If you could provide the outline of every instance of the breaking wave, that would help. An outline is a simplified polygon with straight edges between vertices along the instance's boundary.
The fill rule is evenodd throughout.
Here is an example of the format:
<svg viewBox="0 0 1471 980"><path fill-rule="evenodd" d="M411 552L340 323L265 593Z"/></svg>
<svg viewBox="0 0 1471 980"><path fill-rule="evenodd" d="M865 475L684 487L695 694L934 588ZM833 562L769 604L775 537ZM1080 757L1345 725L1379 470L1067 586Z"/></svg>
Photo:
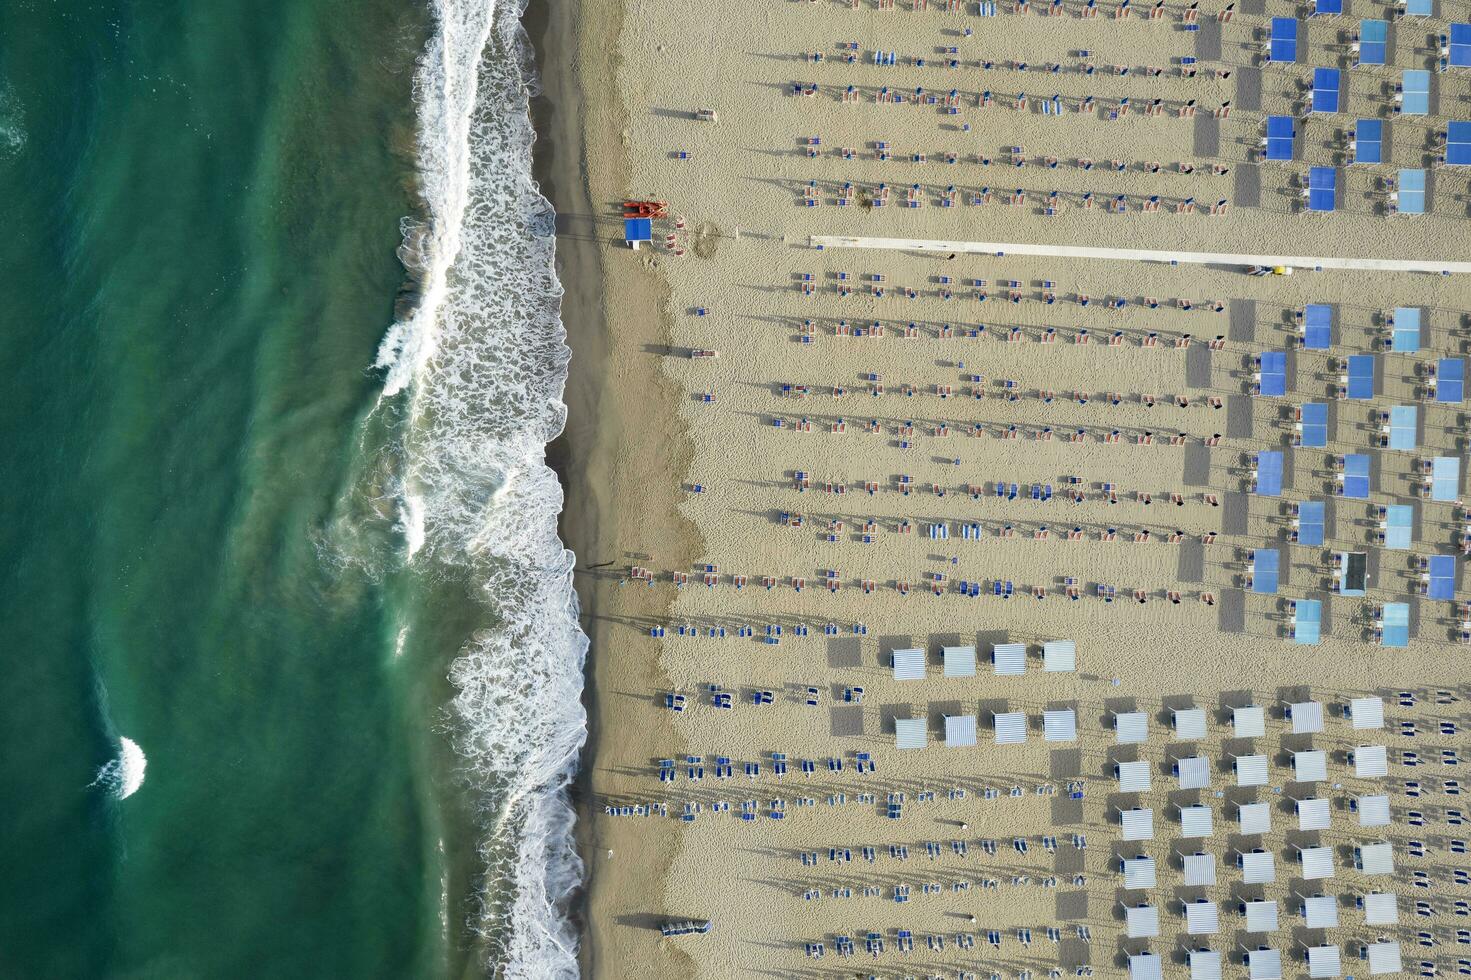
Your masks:
<svg viewBox="0 0 1471 980"><path fill-rule="evenodd" d="M139 745L128 737L119 737L119 756L103 765L99 770L92 784L102 786L110 790L119 800L128 798L138 791L144 781L147 763L146 757Z"/></svg>

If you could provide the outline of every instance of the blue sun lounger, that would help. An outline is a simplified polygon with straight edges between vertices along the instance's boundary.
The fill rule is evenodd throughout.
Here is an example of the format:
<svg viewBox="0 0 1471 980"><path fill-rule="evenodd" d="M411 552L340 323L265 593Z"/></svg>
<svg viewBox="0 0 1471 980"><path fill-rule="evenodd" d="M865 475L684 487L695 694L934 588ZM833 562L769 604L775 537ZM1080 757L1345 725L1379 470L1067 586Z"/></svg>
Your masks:
<svg viewBox="0 0 1471 980"><path fill-rule="evenodd" d="M1435 457L1432 461L1430 500L1442 502L1454 502L1460 497L1460 457Z"/></svg>
<svg viewBox="0 0 1471 980"><path fill-rule="evenodd" d="M1471 24L1465 23L1451 23L1449 29L1447 63L1449 67L1471 67Z"/></svg>
<svg viewBox="0 0 1471 980"><path fill-rule="evenodd" d="M1314 7L1314 16L1329 15L1341 15L1343 11L1343 0L1315 0Z"/></svg>
<svg viewBox="0 0 1471 980"><path fill-rule="evenodd" d="M1278 17L1271 20L1268 60L1275 63L1295 63L1297 59L1298 36L1299 26L1297 19L1289 17Z"/></svg>
<svg viewBox="0 0 1471 980"><path fill-rule="evenodd" d="M1278 588L1280 565L1280 552L1276 549L1255 549L1252 554L1251 591L1257 594L1275 594Z"/></svg>
<svg viewBox="0 0 1471 980"><path fill-rule="evenodd" d="M1465 360L1461 358L1442 358L1437 361L1436 372L1435 402L1445 404L1462 404L1464 396Z"/></svg>
<svg viewBox="0 0 1471 980"><path fill-rule="evenodd" d="M1305 403L1299 410L1301 422L1300 445L1307 448L1325 448L1328 442L1328 406L1323 403Z"/></svg>
<svg viewBox="0 0 1471 980"><path fill-rule="evenodd" d="M1304 600L1295 601L1293 616L1293 643L1300 645L1317 645L1321 640L1321 600Z"/></svg>
<svg viewBox="0 0 1471 980"><path fill-rule="evenodd" d="M1267 120L1265 156L1267 160L1292 160L1294 155L1295 124L1293 118L1288 116L1269 116Z"/></svg>
<svg viewBox="0 0 1471 980"><path fill-rule="evenodd" d="M1342 496L1351 499L1368 499L1370 490L1370 457L1363 454L1350 454L1345 456L1342 477Z"/></svg>
<svg viewBox="0 0 1471 980"><path fill-rule="evenodd" d="M1322 501L1304 501L1297 505L1297 516L1296 543L1312 547L1322 546L1324 539L1325 506Z"/></svg>
<svg viewBox="0 0 1471 980"><path fill-rule="evenodd" d="M1382 65L1386 64L1388 22L1383 20L1367 19L1360 21L1358 65Z"/></svg>
<svg viewBox="0 0 1471 980"><path fill-rule="evenodd" d="M1413 116L1424 116L1429 114L1430 90L1430 71L1418 70L1404 70L1400 87L1402 97L1399 109L1400 115Z"/></svg>
<svg viewBox="0 0 1471 980"><path fill-rule="evenodd" d="M1454 556L1444 555L1435 555L1428 558L1428 578L1426 593L1429 598L1440 600L1453 600L1455 595L1455 580L1457 561Z"/></svg>
<svg viewBox="0 0 1471 980"><path fill-rule="evenodd" d="M1308 210L1316 212L1332 212L1336 207L1336 184L1337 180L1336 167L1311 167L1309 173L1309 181Z"/></svg>
<svg viewBox="0 0 1471 980"><path fill-rule="evenodd" d="M1348 359L1346 397L1352 399L1365 400L1374 398L1375 359L1373 355L1351 355Z"/></svg>
<svg viewBox="0 0 1471 980"><path fill-rule="evenodd" d="M1471 122L1463 121L1452 121L1447 124L1447 142L1445 163L1449 165L1471 165Z"/></svg>
<svg viewBox="0 0 1471 980"><path fill-rule="evenodd" d="M1383 608L1383 627L1381 645L1386 647L1397 648L1407 647L1409 638L1409 605L1404 603L1387 603Z"/></svg>
<svg viewBox="0 0 1471 980"><path fill-rule="evenodd" d="M1383 164L1383 121L1379 119L1357 119L1355 127L1354 164Z"/></svg>
<svg viewBox="0 0 1471 980"><path fill-rule="evenodd" d="M1412 505L1391 505L1386 508L1384 539L1384 547L1393 550L1407 550L1411 547L1414 516L1414 511Z"/></svg>
<svg viewBox="0 0 1471 980"><path fill-rule="evenodd" d="M1417 353L1421 345L1421 334L1422 310L1417 307L1401 307L1395 309L1390 350L1399 353Z"/></svg>
<svg viewBox="0 0 1471 980"><path fill-rule="evenodd" d="M1397 189L1398 200L1395 206L1396 213L1417 215L1425 213L1426 203L1426 172L1422 169L1400 169L1398 173Z"/></svg>
<svg viewBox="0 0 1471 980"><path fill-rule="evenodd" d="M1282 488L1283 455L1281 451L1262 451L1257 454L1254 494L1261 496L1280 496Z"/></svg>
<svg viewBox="0 0 1471 980"><path fill-rule="evenodd" d="M1389 431L1387 441L1387 447L1394 450L1411 451L1417 448L1418 438L1418 408L1414 406L1402 406L1392 406L1389 412Z"/></svg>
<svg viewBox="0 0 1471 980"><path fill-rule="evenodd" d="M1308 304L1304 311L1304 322L1303 345L1305 349L1326 350L1332 345L1332 306L1324 304Z"/></svg>
<svg viewBox="0 0 1471 980"><path fill-rule="evenodd" d="M1401 0L1405 5L1404 15L1409 16L1422 16L1426 17L1433 16L1433 0Z"/></svg>
<svg viewBox="0 0 1471 980"><path fill-rule="evenodd" d="M1311 101L1311 112L1334 113L1339 112L1341 83L1341 74L1339 68L1314 68Z"/></svg>
<svg viewBox="0 0 1471 980"><path fill-rule="evenodd" d="M1278 397L1285 395L1287 383L1286 370L1286 353L1278 351L1267 351L1259 355L1260 373L1260 380L1258 384L1258 394L1263 396Z"/></svg>

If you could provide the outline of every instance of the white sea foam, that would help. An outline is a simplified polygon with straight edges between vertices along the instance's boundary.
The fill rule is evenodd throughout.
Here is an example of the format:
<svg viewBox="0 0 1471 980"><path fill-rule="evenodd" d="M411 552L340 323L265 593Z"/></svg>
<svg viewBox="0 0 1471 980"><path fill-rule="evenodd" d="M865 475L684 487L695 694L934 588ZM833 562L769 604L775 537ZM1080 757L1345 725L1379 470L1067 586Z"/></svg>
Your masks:
<svg viewBox="0 0 1471 980"><path fill-rule="evenodd" d="M12 155L25 145L27 138L22 107L12 85L6 80L0 80L0 159Z"/></svg>
<svg viewBox="0 0 1471 980"><path fill-rule="evenodd" d="M378 353L385 380L382 399L402 398L408 421L403 437L403 486L414 488L400 503L400 522L412 561L469 567L482 587L490 623L469 640L451 667L456 741L486 803L485 878L478 929L485 938L497 977L576 978L576 936L562 906L582 875L571 835L573 812L565 795L586 730L580 698L586 637L580 632L571 577L573 558L556 537L561 488L545 461L545 445L561 431L566 415L561 399L568 355L559 315L561 288L554 275L551 211L530 177L532 131L526 102L533 79L517 7L485 0L433 0L437 27L416 74L424 222L405 224L403 259L421 283L418 307L391 328Z"/></svg>
<svg viewBox="0 0 1471 980"><path fill-rule="evenodd" d="M438 333L434 322L446 298L448 272L460 249L470 178L472 146L471 134L479 82L478 64L494 21L496 0L433 0L436 27L414 78L419 125L418 151L421 194L429 214L421 221L405 218L403 245L398 253L407 268L419 279L420 301L416 309L394 324L381 344L375 366L387 369L382 398L397 395L424 369L435 350Z"/></svg>
<svg viewBox="0 0 1471 980"><path fill-rule="evenodd" d="M138 791L144 781L147 763L145 754L137 743L126 737L119 737L119 756L100 767L93 784L108 787L119 800L128 798Z"/></svg>
<svg viewBox="0 0 1471 980"><path fill-rule="evenodd" d="M126 737L120 737L121 754L120 759L120 781L118 789L118 799L126 799L138 791L144 781L147 762L145 754L137 743Z"/></svg>
<svg viewBox="0 0 1471 980"><path fill-rule="evenodd" d="M422 497L406 491L400 496L398 529L404 538L406 556L410 559L421 549L426 540L425 521L425 505Z"/></svg>

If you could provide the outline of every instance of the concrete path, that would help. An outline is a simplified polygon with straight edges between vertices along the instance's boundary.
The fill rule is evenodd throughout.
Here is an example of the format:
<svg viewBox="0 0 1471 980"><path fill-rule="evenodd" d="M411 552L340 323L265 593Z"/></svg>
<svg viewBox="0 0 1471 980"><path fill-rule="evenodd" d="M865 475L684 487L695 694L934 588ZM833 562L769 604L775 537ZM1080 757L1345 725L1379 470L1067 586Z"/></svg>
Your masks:
<svg viewBox="0 0 1471 980"><path fill-rule="evenodd" d="M849 248L999 255L1014 255L1185 264L1291 266L1299 270L1338 270L1441 273L1471 273L1471 262L1405 259L1318 257L1110 248L1059 245L838 236L810 236L810 245L828 248Z"/></svg>

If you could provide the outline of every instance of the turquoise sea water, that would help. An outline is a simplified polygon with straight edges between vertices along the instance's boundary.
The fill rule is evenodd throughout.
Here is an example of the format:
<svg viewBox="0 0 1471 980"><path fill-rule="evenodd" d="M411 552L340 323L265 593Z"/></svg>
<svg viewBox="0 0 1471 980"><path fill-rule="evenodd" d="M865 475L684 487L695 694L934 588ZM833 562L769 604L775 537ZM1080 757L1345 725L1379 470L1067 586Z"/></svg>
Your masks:
<svg viewBox="0 0 1471 980"><path fill-rule="evenodd" d="M4 277L0 607L6 653L0 691L0 975L18 977L432 977L473 973L474 836L445 733L448 665L484 618L464 579L405 566L386 485L393 413L373 410L384 382L371 368L403 281L399 221L413 211L414 69L433 26L426 10L401 0L214 0L210 3L13 0L0 11L0 198L6 202L0 262ZM118 799L119 737L133 740L147 759L137 793Z"/></svg>

